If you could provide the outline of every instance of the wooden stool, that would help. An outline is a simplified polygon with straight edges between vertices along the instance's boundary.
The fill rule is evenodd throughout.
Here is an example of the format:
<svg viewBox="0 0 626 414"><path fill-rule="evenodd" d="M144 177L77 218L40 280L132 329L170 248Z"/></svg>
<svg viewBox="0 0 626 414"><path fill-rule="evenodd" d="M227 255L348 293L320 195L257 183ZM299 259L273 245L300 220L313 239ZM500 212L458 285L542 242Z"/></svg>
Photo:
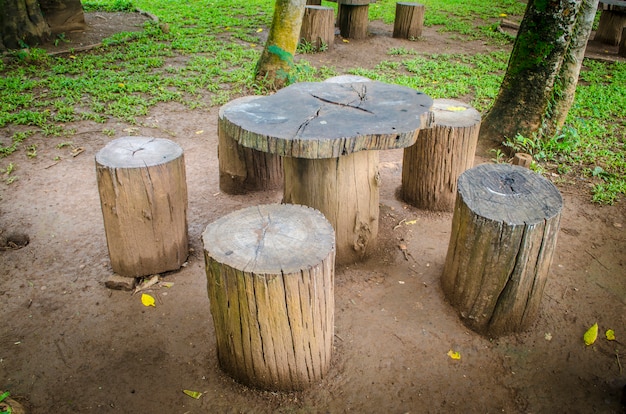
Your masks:
<svg viewBox="0 0 626 414"><path fill-rule="evenodd" d="M416 207L436 211L452 211L455 204L457 180L459 175L464 171L473 166L481 119L479 112L465 103L459 101L443 99L435 99L431 111L434 115L434 125L429 129L422 129L415 144L404 149L402 172L402 196L405 201Z"/></svg>
<svg viewBox="0 0 626 414"><path fill-rule="evenodd" d="M369 0L338 0L338 11L337 20L340 31L340 35L345 38L354 39L363 39L367 38L368 32L368 16L369 4L373 1Z"/></svg>
<svg viewBox="0 0 626 414"><path fill-rule="evenodd" d="M334 263L335 253L333 228L319 211L301 205L275 204L251 207L231 213L208 225L202 236L204 246L210 308L215 328L218 358L221 368L235 379L247 385L272 390L298 390L324 377L330 362L334 329Z"/></svg>
<svg viewBox="0 0 626 414"><path fill-rule="evenodd" d="M394 38L415 39L419 38L422 34L424 19L425 5L417 3L397 2L396 7L393 35L391 36Z"/></svg>
<svg viewBox="0 0 626 414"><path fill-rule="evenodd" d="M122 276L136 277L149 275L179 269L188 257L187 210L187 191L183 149L171 140L145 137L124 137L112 141L97 153L95 158L98 185L109 253L113 271Z"/></svg>
<svg viewBox="0 0 626 414"><path fill-rule="evenodd" d="M221 191L228 194L243 194L254 191L276 190L283 187L283 172L282 159L278 155L244 147L239 144L237 138L230 135L223 129L223 112L232 106L238 107L244 110L249 107L254 107L254 101L260 96L245 96L231 101L220 108L218 118L218 149L219 171L219 186Z"/></svg>
<svg viewBox="0 0 626 414"><path fill-rule="evenodd" d="M610 45L619 45L621 39L622 31L626 26L626 7L623 6L624 2L622 1L608 1L602 1L605 5L601 12L600 18L598 24L598 28L594 37L594 40Z"/></svg>
<svg viewBox="0 0 626 414"><path fill-rule="evenodd" d="M334 9L330 7L325 7L314 5L307 5L304 12L300 35L301 42L304 41L312 44L315 50L329 50L333 47L335 35L334 22Z"/></svg>
<svg viewBox="0 0 626 414"><path fill-rule="evenodd" d="M545 178L524 168L507 164L483 164L464 172L458 179L458 194L452 224L451 236L442 278L442 288L447 298L460 315L464 323L477 332L493 337L526 329L536 318L556 243L562 207L562 198L556 187Z"/></svg>
<svg viewBox="0 0 626 414"><path fill-rule="evenodd" d="M618 49L618 55L626 58L626 28L625 26L622 30L621 37Z"/></svg>

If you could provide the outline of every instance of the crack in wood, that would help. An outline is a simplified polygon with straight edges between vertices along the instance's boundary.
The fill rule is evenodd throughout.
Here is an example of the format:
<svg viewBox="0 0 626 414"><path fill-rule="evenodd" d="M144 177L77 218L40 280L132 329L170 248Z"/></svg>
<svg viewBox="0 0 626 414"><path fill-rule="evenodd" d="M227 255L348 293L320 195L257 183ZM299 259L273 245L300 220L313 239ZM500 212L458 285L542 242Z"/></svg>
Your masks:
<svg viewBox="0 0 626 414"><path fill-rule="evenodd" d="M318 96L314 94L311 94L311 96L326 103L343 107L346 107L358 110L374 115L374 112L358 106L354 106L349 103L343 103L334 101ZM355 90L359 96L360 103L364 101L365 95L361 96L359 92Z"/></svg>

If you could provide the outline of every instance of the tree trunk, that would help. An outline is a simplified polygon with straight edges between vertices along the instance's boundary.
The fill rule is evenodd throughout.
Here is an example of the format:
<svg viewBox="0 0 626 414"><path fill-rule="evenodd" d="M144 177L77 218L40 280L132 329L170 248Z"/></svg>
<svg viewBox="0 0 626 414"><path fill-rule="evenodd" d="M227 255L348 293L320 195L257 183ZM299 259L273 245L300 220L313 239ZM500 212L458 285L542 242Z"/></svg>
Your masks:
<svg viewBox="0 0 626 414"><path fill-rule="evenodd" d="M33 46L41 44L50 39L51 31L50 27L44 18L41 9L37 0L0 0L0 31L4 47L10 49L19 49L28 46Z"/></svg>
<svg viewBox="0 0 626 414"><path fill-rule="evenodd" d="M51 35L76 30L84 30L86 26L81 0L0 0L0 49L17 49L30 46L36 46L49 41Z"/></svg>
<svg viewBox="0 0 626 414"><path fill-rule="evenodd" d="M80 0L39 0L40 6L44 16L53 34L57 34L67 32L79 30L84 30L87 26L84 17L83 7Z"/></svg>
<svg viewBox="0 0 626 414"><path fill-rule="evenodd" d="M255 70L255 78L271 89L280 89L294 81L294 57L299 39L306 0L276 0L272 24L268 38Z"/></svg>
<svg viewBox="0 0 626 414"><path fill-rule="evenodd" d="M547 121L552 115L554 104L561 99L559 94L563 89L559 85L560 76L573 73L573 69L580 66L581 60L573 63L571 68L563 69L565 62L582 45L578 38L588 37L586 14L596 0L564 0L549 2L535 0L529 2L517 36L502 85L493 106L483 121L480 137L481 142L499 145L507 138L512 138L519 134L527 136L537 133L542 133ZM583 1L587 2L581 7Z"/></svg>

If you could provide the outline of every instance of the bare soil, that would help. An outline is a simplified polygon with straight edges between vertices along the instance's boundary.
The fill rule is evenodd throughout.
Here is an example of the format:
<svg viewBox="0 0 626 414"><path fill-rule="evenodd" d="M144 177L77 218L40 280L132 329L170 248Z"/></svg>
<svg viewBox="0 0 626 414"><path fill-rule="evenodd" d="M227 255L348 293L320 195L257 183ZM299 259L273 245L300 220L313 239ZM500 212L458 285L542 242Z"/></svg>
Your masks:
<svg viewBox="0 0 626 414"><path fill-rule="evenodd" d="M396 195L401 182L402 151L382 151L380 169L382 178L379 250L364 262L337 268L334 355L326 378L302 392L283 393L255 390L238 384L220 370L217 361L200 236L207 224L235 209L282 200L279 191L232 196L221 193L218 184L216 108L194 111L174 103L159 105L135 127L112 119L104 125L84 121L72 124L78 133L70 138L75 148L57 148L54 141L39 135L28 139L37 145L39 156L31 161L24 153L12 155L18 181L0 184L0 230L4 247L0 254L0 387L26 406L30 413L201 413L277 412L380 413L498 412L519 413L622 413L620 399L626 376L626 208L623 202L614 206L591 205L588 181L559 184L564 200L561 229L538 321L526 332L495 339L483 337L466 328L442 294L439 283L450 234L451 214L424 212L402 202ZM139 295L105 288L104 283L111 273L96 181L94 155L110 140L127 134L170 138L184 148L189 198L188 222L192 250L185 268L160 276L174 285L149 290L157 299L156 307L143 307ZM369 40L344 42L338 37L333 51L304 57L315 65L368 67L386 58L389 47L403 47L425 52L484 51L494 48L481 42L456 42L428 27L419 41L391 39L391 26L373 21ZM99 37L121 30L137 30L142 21L130 22L133 14L103 14L90 20L99 34L81 33L68 36L75 45L97 43ZM595 345L585 346L582 335L596 321L601 333ZM203 392L198 400L183 394L184 389ZM606 329L614 329L617 341L604 339ZM476 163L489 162L489 155L477 154ZM116 130L114 138L102 134L103 128ZM3 127L0 138L7 139L13 132ZM452 349L462 356L456 361L447 355ZM398 246L407 245L407 258Z"/></svg>

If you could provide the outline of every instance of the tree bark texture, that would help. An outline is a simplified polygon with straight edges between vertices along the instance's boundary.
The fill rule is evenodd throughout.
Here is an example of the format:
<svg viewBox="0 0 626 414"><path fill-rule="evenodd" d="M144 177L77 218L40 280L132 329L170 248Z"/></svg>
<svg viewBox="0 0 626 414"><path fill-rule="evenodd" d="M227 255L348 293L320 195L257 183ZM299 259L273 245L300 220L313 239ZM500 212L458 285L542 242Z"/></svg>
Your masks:
<svg viewBox="0 0 626 414"><path fill-rule="evenodd" d="M333 47L335 34L334 23L334 9L329 7L315 6L306 6L302 24L300 36L301 41L309 42L316 50L329 50Z"/></svg>
<svg viewBox="0 0 626 414"><path fill-rule="evenodd" d="M134 277L144 276L179 269L186 260L188 253L187 212L187 191L183 151L176 143L165 139L142 137L124 137L112 141L96 154L96 171L108 248L113 271L123 276Z"/></svg>
<svg viewBox="0 0 626 414"><path fill-rule="evenodd" d="M227 133L222 125L224 110L233 105L241 105L258 98L258 96L248 96L235 99L220 108L218 120L218 148L219 170L219 182L220 190L228 194L243 194L253 191L275 190L283 187L283 173L282 158L276 154L268 153L245 147L240 144Z"/></svg>
<svg viewBox="0 0 626 414"><path fill-rule="evenodd" d="M562 207L562 198L555 186L545 178L524 168L505 164L482 164L463 173L459 178L457 199L453 218L451 236L441 281L444 293L465 324L479 333L493 337L524 330L536 319L556 243Z"/></svg>
<svg viewBox="0 0 626 414"><path fill-rule="evenodd" d="M557 86L565 60L570 57L573 35L584 37L585 31L575 31L581 9L581 0L562 0L551 2L534 0L529 2L517 36L502 85L493 106L483 121L481 129L480 140L489 141L499 145L507 138L513 138L518 134L529 136L535 132L541 133L547 119L553 115L551 109L560 98L561 87ZM587 6L581 10L588 10Z"/></svg>
<svg viewBox="0 0 626 414"><path fill-rule="evenodd" d="M55 34L78 30L84 30L87 26L84 17L83 7L80 0L39 0L40 6L44 16L51 29L52 33Z"/></svg>
<svg viewBox="0 0 626 414"><path fill-rule="evenodd" d="M255 77L269 88L280 89L294 81L294 76L292 72L294 67L294 56L298 43L306 0L276 0L272 24L264 49L260 57L255 70Z"/></svg>
<svg viewBox="0 0 626 414"><path fill-rule="evenodd" d="M380 181L378 171L379 156L377 151L362 151L334 159L310 159L284 158L285 180L283 202L310 206L322 212L331 223L336 232L337 264L349 264L363 260L375 248L378 231L379 207L379 191Z"/></svg>
<svg viewBox="0 0 626 414"><path fill-rule="evenodd" d="M0 31L4 47L11 49L18 49L28 46L33 46L41 44L48 40L51 35L51 30L42 13L37 0L4 0L0 2Z"/></svg>
<svg viewBox="0 0 626 414"><path fill-rule="evenodd" d="M431 128L420 130L417 141L414 145L404 149L402 169L402 197L408 203L419 208L435 211L453 211L457 190L457 180L460 174L473 166L481 120L480 113L475 109L460 101L446 99L435 99L431 110L434 114L434 124Z"/></svg>
<svg viewBox="0 0 626 414"><path fill-rule="evenodd" d="M622 9L610 10L606 9L601 12L600 18L594 40L613 46L620 44L622 29L626 27L626 8L620 8Z"/></svg>
<svg viewBox="0 0 626 414"><path fill-rule="evenodd" d="M340 31L340 35L345 38L352 39L366 39L368 35L368 26L369 22L368 18L369 0L338 0L338 24Z"/></svg>
<svg viewBox="0 0 626 414"><path fill-rule="evenodd" d="M334 330L334 236L332 227L319 211L303 206L274 204L250 207L225 216L208 225L202 236L205 254L208 293L215 330L218 358L221 368L235 379L249 386L278 391L302 389L325 376L330 363Z"/></svg>
<svg viewBox="0 0 626 414"><path fill-rule="evenodd" d="M393 34L392 38L415 39L419 38L422 34L424 20L425 6L418 3L396 2L396 7Z"/></svg>

